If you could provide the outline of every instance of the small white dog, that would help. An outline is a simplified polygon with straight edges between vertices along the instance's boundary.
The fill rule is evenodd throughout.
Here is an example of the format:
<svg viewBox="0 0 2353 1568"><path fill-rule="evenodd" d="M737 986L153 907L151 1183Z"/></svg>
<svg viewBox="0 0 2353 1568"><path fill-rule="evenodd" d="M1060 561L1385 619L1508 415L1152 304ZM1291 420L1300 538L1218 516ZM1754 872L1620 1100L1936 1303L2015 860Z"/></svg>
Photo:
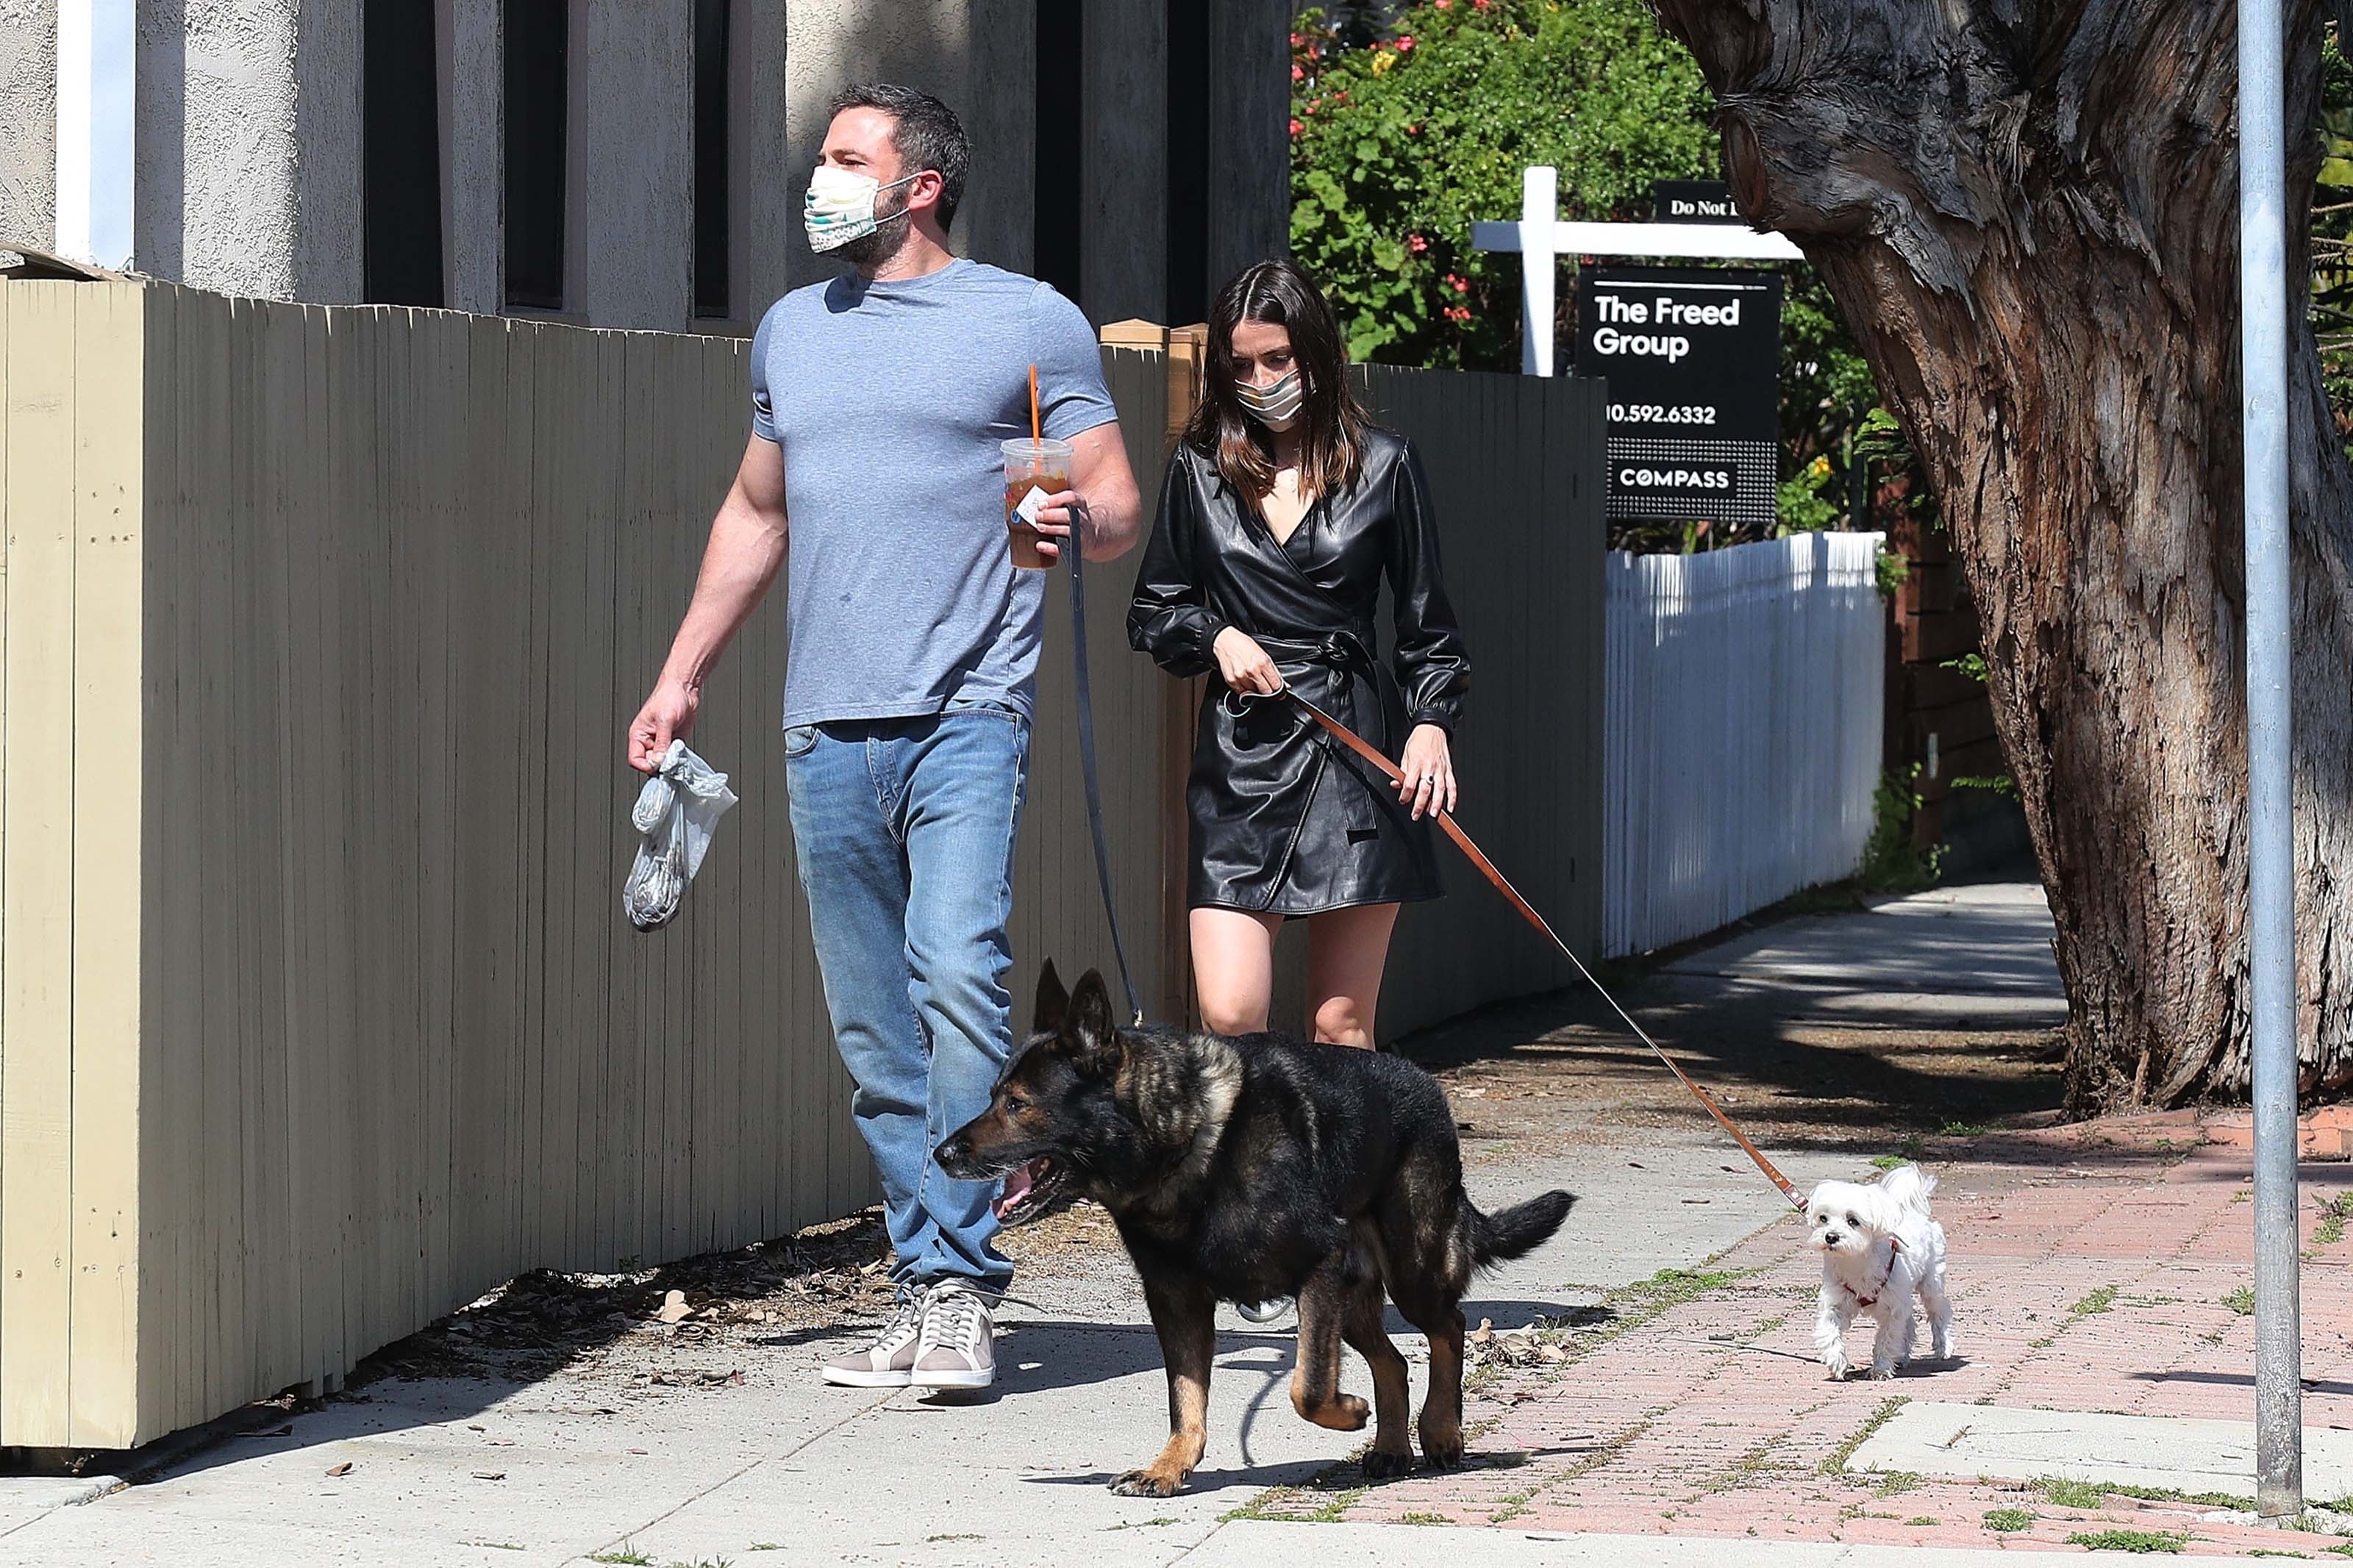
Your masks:
<svg viewBox="0 0 2353 1568"><path fill-rule="evenodd" d="M1912 1163L1888 1171L1875 1185L1828 1181L1815 1188L1808 1204L1809 1244L1822 1254L1823 1273L1814 1344L1832 1380L1842 1379L1850 1371L1843 1333L1860 1311L1871 1311L1878 1324L1869 1376L1886 1379L1913 1354L1915 1331L1913 1301L1915 1291L1931 1321L1933 1354L1941 1361L1955 1355L1946 1279L1947 1248L1944 1229L1931 1215L1928 1202L1936 1180Z"/></svg>

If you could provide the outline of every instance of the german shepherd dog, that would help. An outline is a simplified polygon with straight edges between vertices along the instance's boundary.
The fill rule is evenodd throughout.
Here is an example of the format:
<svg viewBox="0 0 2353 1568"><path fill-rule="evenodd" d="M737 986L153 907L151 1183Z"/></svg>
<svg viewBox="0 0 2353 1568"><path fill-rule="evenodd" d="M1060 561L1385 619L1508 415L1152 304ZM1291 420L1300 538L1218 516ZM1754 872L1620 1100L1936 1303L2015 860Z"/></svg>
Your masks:
<svg viewBox="0 0 2353 1568"><path fill-rule="evenodd" d="M1083 1195L1109 1211L1143 1283L1168 1377L1172 1435L1158 1458L1112 1484L1121 1495L1166 1497L1179 1490L1203 1458L1216 1302L1297 1298L1299 1329L1292 1401L1302 1417L1338 1432L1366 1426L1367 1402L1339 1391L1339 1343L1344 1339L1371 1364L1377 1438L1362 1464L1368 1479L1409 1469L1408 1364L1384 1331L1384 1292L1430 1342L1430 1385L1417 1425L1425 1462L1448 1468L1461 1461L1462 1299L1473 1268L1522 1256L1555 1234L1575 1199L1556 1190L1490 1216L1465 1195L1454 1122L1443 1091L1427 1073L1398 1058L1265 1034L1240 1038L1121 1027L1100 974L1090 970L1069 995L1050 962L1039 980L1033 1030L1002 1073L987 1110L940 1145L937 1163L957 1180L1005 1179L995 1210L1007 1226L1037 1219Z"/></svg>

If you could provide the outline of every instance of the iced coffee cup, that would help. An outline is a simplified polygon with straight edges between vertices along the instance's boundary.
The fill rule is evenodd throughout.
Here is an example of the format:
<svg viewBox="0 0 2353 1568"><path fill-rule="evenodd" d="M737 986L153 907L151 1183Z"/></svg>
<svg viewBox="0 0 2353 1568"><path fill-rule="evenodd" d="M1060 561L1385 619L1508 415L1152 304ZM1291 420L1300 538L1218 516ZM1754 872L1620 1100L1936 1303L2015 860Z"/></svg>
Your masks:
<svg viewBox="0 0 2353 1568"><path fill-rule="evenodd" d="M1002 442L1006 514L1012 563L1018 569L1040 570L1051 564L1039 552L1036 521L1050 497L1071 489L1070 477L1075 447L1062 440L1022 438ZM1075 544L1075 536L1057 542L1065 544Z"/></svg>

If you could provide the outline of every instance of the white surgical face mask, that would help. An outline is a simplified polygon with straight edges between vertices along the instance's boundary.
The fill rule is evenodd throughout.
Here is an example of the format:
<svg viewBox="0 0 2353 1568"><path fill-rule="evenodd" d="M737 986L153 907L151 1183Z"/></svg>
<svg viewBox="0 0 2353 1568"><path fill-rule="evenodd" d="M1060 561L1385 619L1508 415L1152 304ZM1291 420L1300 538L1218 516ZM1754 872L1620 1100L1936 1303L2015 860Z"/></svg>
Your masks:
<svg viewBox="0 0 2353 1568"><path fill-rule="evenodd" d="M909 183L921 175L911 175L885 186L870 175L824 163L815 170L805 200L805 225L812 249L822 255L875 232L880 223L874 210L881 192ZM891 217L903 216L903 209Z"/></svg>
<svg viewBox="0 0 2353 1568"><path fill-rule="evenodd" d="M1237 382L1237 395L1246 411L1269 429L1277 433L1289 429L1297 420L1304 397L1303 384L1299 371L1295 367L1264 388Z"/></svg>

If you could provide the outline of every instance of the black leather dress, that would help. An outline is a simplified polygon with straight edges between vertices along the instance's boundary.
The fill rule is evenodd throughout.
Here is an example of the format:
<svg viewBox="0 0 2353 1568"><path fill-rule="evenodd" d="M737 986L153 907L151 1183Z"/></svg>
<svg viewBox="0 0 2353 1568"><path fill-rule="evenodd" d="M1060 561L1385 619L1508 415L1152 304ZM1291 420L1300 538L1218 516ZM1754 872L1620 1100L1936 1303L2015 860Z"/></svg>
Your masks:
<svg viewBox="0 0 2353 1568"><path fill-rule="evenodd" d="M1358 480L1345 491L1318 499L1287 541L1278 542L1256 508L1226 483L1211 458L1182 443L1168 465L1156 523L1144 556L1127 622L1131 643L1176 677L1209 675L1189 781L1190 904L1300 916L1355 905L1425 900L1440 894L1429 822L1415 823L1390 784L1331 740L1288 699L1243 698L1224 686L1212 648L1218 632L1231 625L1254 638L1299 691L1395 759L1414 725L1429 721L1452 731L1470 686L1466 648L1443 589L1428 487L1418 457L1402 436L1373 430ZM1395 671L1379 658L1376 616L1384 575L1394 592Z"/></svg>

